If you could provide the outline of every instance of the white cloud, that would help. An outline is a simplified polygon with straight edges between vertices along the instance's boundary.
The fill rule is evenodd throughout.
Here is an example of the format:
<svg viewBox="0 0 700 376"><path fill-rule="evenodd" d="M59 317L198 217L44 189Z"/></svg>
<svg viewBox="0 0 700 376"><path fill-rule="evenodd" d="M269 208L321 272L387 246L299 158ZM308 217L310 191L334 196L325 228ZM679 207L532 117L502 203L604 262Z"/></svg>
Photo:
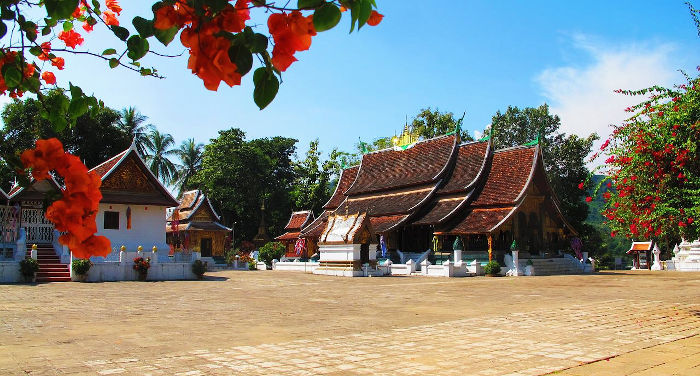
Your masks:
<svg viewBox="0 0 700 376"><path fill-rule="evenodd" d="M552 113L558 114L561 118L563 133L587 136L595 131L601 138L594 147L596 151L602 143L612 132L611 124L619 124L630 115L623 110L627 107L640 102L641 97L631 97L614 93L614 89L642 89L656 84L668 86L681 82L683 78L677 71L679 63L672 58L672 53L677 49L671 44L631 44L612 46L592 40L586 36L578 35L574 37L574 47L583 51L590 55L591 63L583 66L573 65L545 69L536 79L543 91L543 96L550 105Z"/></svg>

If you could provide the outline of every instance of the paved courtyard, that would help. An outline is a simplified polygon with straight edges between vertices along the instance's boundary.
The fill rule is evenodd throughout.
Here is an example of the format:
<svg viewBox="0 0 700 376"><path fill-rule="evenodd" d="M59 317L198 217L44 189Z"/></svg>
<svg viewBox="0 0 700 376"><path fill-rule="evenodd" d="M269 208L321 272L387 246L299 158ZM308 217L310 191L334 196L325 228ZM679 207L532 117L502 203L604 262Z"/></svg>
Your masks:
<svg viewBox="0 0 700 376"><path fill-rule="evenodd" d="M237 374L332 375L378 374L395 375L453 374L458 375L535 375L553 373L568 375L666 375L700 375L700 273L609 272L586 276L438 279L407 277L350 279L270 271L209 273L206 281L87 283L60 283L31 285L0 285L0 375L108 374L163 375Z"/></svg>

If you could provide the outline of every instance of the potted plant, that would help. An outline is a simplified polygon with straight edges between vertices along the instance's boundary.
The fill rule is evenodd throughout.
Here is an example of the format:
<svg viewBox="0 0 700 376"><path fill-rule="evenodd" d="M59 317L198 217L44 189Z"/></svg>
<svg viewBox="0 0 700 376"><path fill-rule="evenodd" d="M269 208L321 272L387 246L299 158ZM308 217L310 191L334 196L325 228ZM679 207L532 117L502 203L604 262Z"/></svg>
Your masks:
<svg viewBox="0 0 700 376"><path fill-rule="evenodd" d="M28 259L21 260L19 264L20 266L20 271L25 281L29 283L36 282L36 274L39 269L39 265L36 259L30 258L26 258Z"/></svg>
<svg viewBox="0 0 700 376"><path fill-rule="evenodd" d="M535 274L534 266L532 260L530 259L528 259L525 269L525 275L528 276L534 276Z"/></svg>
<svg viewBox="0 0 700 376"><path fill-rule="evenodd" d="M92 265L91 261L88 259L74 259L71 264L72 271L76 276L79 282L85 282L87 278L87 274L90 269Z"/></svg>
<svg viewBox="0 0 700 376"><path fill-rule="evenodd" d="M192 265L192 271L197 277L197 279L201 280L207 270L207 262L203 262L200 260L195 260Z"/></svg>
<svg viewBox="0 0 700 376"><path fill-rule="evenodd" d="M138 277L139 281L146 281L147 277L148 270L150 267L150 258L137 257L133 259L134 262L133 269L138 272Z"/></svg>
<svg viewBox="0 0 700 376"><path fill-rule="evenodd" d="M487 263L483 268L486 275L486 276L493 277L500 276L501 267L499 263L497 261L493 260Z"/></svg>

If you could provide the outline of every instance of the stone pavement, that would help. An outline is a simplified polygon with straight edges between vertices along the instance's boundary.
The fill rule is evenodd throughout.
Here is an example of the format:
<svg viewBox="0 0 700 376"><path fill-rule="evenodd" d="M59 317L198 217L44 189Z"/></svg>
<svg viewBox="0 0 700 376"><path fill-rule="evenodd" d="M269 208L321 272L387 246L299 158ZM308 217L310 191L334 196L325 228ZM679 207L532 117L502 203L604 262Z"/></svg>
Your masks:
<svg viewBox="0 0 700 376"><path fill-rule="evenodd" d="M639 272L605 273L589 276L438 279L407 277L349 279L278 272L226 272L211 273L207 281L89 283L59 283L35 285L0 285L0 374L102 374L169 375L232 374L337 375L376 374L535 375L556 372L566 375L699 374L700 334L700 273Z"/></svg>

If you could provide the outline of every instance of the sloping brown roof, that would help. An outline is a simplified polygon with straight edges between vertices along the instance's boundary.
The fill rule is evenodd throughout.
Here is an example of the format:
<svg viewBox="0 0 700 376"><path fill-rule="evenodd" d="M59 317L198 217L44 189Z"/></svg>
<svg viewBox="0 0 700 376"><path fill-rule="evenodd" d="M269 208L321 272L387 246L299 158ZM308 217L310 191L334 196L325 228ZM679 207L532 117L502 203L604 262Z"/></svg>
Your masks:
<svg viewBox="0 0 700 376"><path fill-rule="evenodd" d="M182 197L179 202L179 204L177 208L181 210L185 210L192 209L201 194L201 190L194 190L183 193Z"/></svg>
<svg viewBox="0 0 700 376"><path fill-rule="evenodd" d="M454 227L438 230L435 234L483 234L491 231L516 208L514 207L506 207L504 208L475 208L469 211L467 215L458 223Z"/></svg>
<svg viewBox="0 0 700 376"><path fill-rule="evenodd" d="M179 210L178 221L189 221L191 217L201 210L208 210L213 218L213 222L222 219L214 209L209 199L199 190L195 190L184 193L179 205L175 208ZM168 221L173 221L174 210L166 219Z"/></svg>
<svg viewBox="0 0 700 376"><path fill-rule="evenodd" d="M379 234L391 229L405 219L408 215L395 215L393 216L370 217L370 222L373 230L375 234Z"/></svg>
<svg viewBox="0 0 700 376"><path fill-rule="evenodd" d="M341 176L332 197L329 200L324 206L323 208L327 210L332 210L338 207L343 201L346 197L344 193L352 184L355 180L360 166L358 165L346 169L342 171Z"/></svg>
<svg viewBox="0 0 700 376"><path fill-rule="evenodd" d="M314 238L318 238L322 233L324 229L327 222L330 211L325 211L312 222L302 228L301 233L300 233L302 237Z"/></svg>
<svg viewBox="0 0 700 376"><path fill-rule="evenodd" d="M90 170L96 172L100 177L104 177L110 170L116 166L130 149L127 149L118 154Z"/></svg>
<svg viewBox="0 0 700 376"><path fill-rule="evenodd" d="M286 233L275 238L275 240L282 241L286 241L295 240L299 238L300 232L296 231L297 232L286 232Z"/></svg>
<svg viewBox="0 0 700 376"><path fill-rule="evenodd" d="M434 186L422 186L415 189L401 191L388 193L377 193L366 196L357 196L348 198L336 209L336 213L345 213L347 205L347 213L356 213L365 212L371 216L377 216L397 214L405 214L411 212L413 208L428 198L434 189Z"/></svg>
<svg viewBox="0 0 700 376"><path fill-rule="evenodd" d="M630 248L626 253L628 254L643 251L651 251L654 247L654 243L651 241L647 242L633 242Z"/></svg>
<svg viewBox="0 0 700 376"><path fill-rule="evenodd" d="M454 168L448 181L438 192L440 194L459 192L463 191L469 186L473 184L485 166L485 162L489 148L489 142L475 142L461 145L458 150L458 154Z"/></svg>
<svg viewBox="0 0 700 376"><path fill-rule="evenodd" d="M412 222L412 224L420 225L431 224L437 224L445 217L457 208L463 201L465 198L464 196L457 198L442 198L432 204L432 206L427 213L417 220Z"/></svg>
<svg viewBox="0 0 700 376"><path fill-rule="evenodd" d="M373 192L377 192L430 183L434 183L445 169L454 151L456 136L444 136L422 141L405 150L398 150L390 149L364 154L356 180L345 193L349 196Z"/></svg>
<svg viewBox="0 0 700 376"><path fill-rule="evenodd" d="M313 214L309 211L299 211L292 213L288 223L285 227L285 230L290 231L298 231L302 228L309 222L313 219Z"/></svg>
<svg viewBox="0 0 700 376"><path fill-rule="evenodd" d="M536 147L518 147L494 152L492 164L484 187L471 206L502 205L513 204L518 198L526 187L535 162L535 153Z"/></svg>

